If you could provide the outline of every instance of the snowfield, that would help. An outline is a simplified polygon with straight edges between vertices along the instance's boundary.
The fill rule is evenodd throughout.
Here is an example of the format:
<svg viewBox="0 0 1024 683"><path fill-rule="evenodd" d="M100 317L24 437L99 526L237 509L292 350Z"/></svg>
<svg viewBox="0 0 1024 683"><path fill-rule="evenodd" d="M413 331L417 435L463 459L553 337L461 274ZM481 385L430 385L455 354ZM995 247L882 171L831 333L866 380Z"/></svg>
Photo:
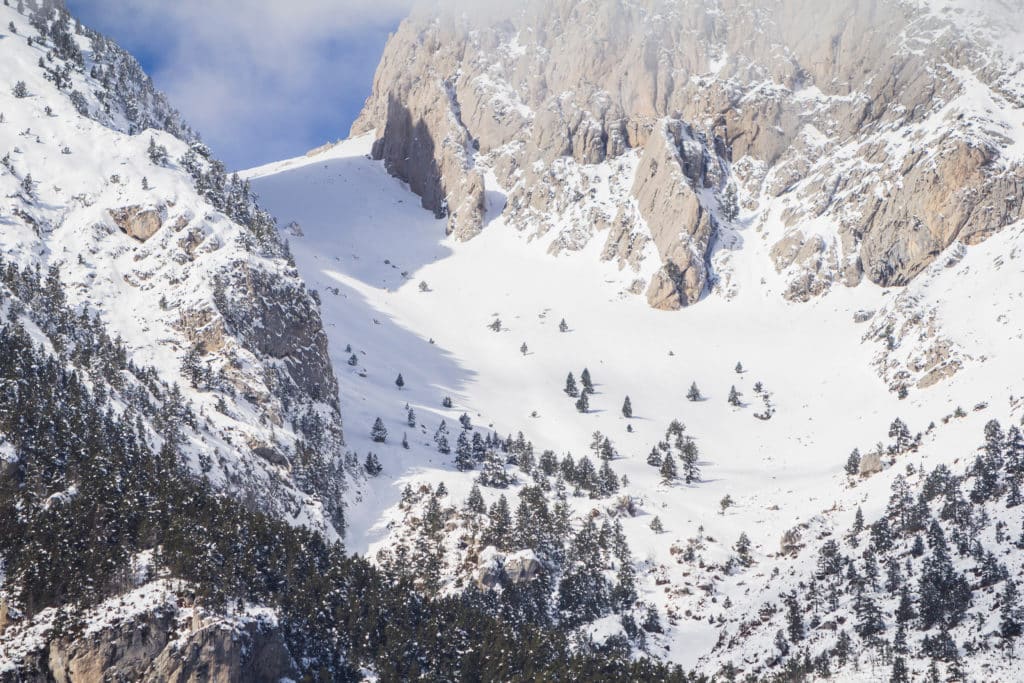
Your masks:
<svg viewBox="0 0 1024 683"><path fill-rule="evenodd" d="M1019 421L1020 330L1017 326L1024 288L1019 247L1024 226L1015 226L974 247L950 268L942 258L906 290L886 290L867 283L799 304L781 298L786 282L772 269L767 247L784 227L770 221L755 231L751 217L741 217L732 250L720 252L715 271L730 283L730 296L715 291L696 306L676 312L658 312L625 291L635 275L598 260L596 239L583 251L550 256L545 238L531 240L503 222L501 188L488 187L490 219L481 235L465 244L444 238L444 228L399 181L368 157L372 135L339 143L313 155L253 169L244 174L282 225L297 223L287 235L301 275L320 295L345 417L347 445L361 455L373 450L385 468L349 510L348 549L371 554L388 544L403 518L395 506L406 483L444 483L457 501L468 494L474 472L460 473L430 440L441 419L453 426L462 412L503 436L521 429L537 448L584 455L596 430L610 437L621 457L611 464L629 483L620 493L637 498L641 513L622 520L641 574L641 598L656 602L673 624L653 649L688 668L704 664L722 626L708 621L724 599L756 610L764 595L757 589L775 566L792 573L792 563L777 557L781 532L812 520L816 529L846 529L858 504L869 522L884 511L890 482L900 465L851 488L842 467L853 447L865 454L887 438L890 422L900 416L915 434L935 423L910 461L927 466L972 458L986 420ZM875 368L885 347L867 333L874 320L855 322L855 312L874 312L877 320L908 300L935 311L943 332L958 348L969 349L960 373L900 400ZM680 419L701 450L702 482L667 486L645 459L672 419ZM672 547L700 536L708 563L724 562L742 531L753 541L755 567L733 576L706 577L677 561ZM589 413L581 415L562 391L566 375L589 367L596 386ZM777 412L768 421L753 417L764 408L754 383L761 382ZM379 416L389 432L386 444L371 442L369 428ZM893 353L912 353L917 340L909 333ZM706 399L691 403L684 396L695 381ZM726 403L731 385L743 394L741 408ZM577 514L586 514L595 502L572 498ZM407 427L405 403L415 410L419 425ZM635 415L627 421L620 411L627 394ZM656 514L666 527L661 535L648 528ZM721 514L719 502L728 494L736 504ZM943 423L960 406L968 415ZM440 407L445 395L455 401L451 410ZM752 641L750 651L772 645ZM498 317L500 333L488 327ZM410 450L399 444L407 432ZM570 331L558 331L564 317Z"/></svg>

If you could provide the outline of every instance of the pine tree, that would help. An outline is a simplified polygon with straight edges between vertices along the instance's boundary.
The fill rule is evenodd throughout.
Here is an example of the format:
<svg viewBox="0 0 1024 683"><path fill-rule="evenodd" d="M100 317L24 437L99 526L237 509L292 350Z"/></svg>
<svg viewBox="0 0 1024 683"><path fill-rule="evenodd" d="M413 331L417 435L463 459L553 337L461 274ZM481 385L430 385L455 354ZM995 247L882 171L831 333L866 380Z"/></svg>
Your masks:
<svg viewBox="0 0 1024 683"><path fill-rule="evenodd" d="M488 514L489 525L483 541L488 545L493 545L499 549L507 548L512 529L512 520L508 502L503 493L496 503L492 505Z"/></svg>
<svg viewBox="0 0 1024 683"><path fill-rule="evenodd" d="M416 427L417 424L415 412L412 408L409 408L407 412L407 425L412 428Z"/></svg>
<svg viewBox="0 0 1024 683"><path fill-rule="evenodd" d="M475 464L470 443L465 431L461 431L458 437L455 452L455 464L458 470L465 471L473 469Z"/></svg>
<svg viewBox="0 0 1024 683"><path fill-rule="evenodd" d="M1012 578L1006 580L1001 598L1000 613L1000 634L1003 638L1010 639L1020 637L1022 630L1022 620L1016 583Z"/></svg>
<svg viewBox="0 0 1024 683"><path fill-rule="evenodd" d="M660 534L664 532L664 528L659 516L655 516L650 523L650 527L655 533Z"/></svg>
<svg viewBox="0 0 1024 683"><path fill-rule="evenodd" d="M375 454L369 451L364 462L364 470L371 476L376 476L380 474L383 468Z"/></svg>
<svg viewBox="0 0 1024 683"><path fill-rule="evenodd" d="M563 391L569 396L574 398L578 397L579 393L576 383L575 378L571 372L567 375L565 387Z"/></svg>
<svg viewBox="0 0 1024 683"><path fill-rule="evenodd" d="M403 377L401 373L399 373L395 381L395 385L401 390L405 385L405 382Z"/></svg>
<svg viewBox="0 0 1024 683"><path fill-rule="evenodd" d="M734 369L737 374L742 374L744 371L744 369L741 362L737 362L737 363Z"/></svg>
<svg viewBox="0 0 1024 683"><path fill-rule="evenodd" d="M750 567L753 563L753 559L751 555L751 543L749 538L745 532L742 531L733 549L737 554L737 558L740 565L744 567Z"/></svg>
<svg viewBox="0 0 1024 683"><path fill-rule="evenodd" d="M601 443L597 453L600 458L605 461L609 461L615 459L617 453L610 440L608 437L604 437Z"/></svg>
<svg viewBox="0 0 1024 683"><path fill-rule="evenodd" d="M659 470L663 483L672 483L677 477L677 470L674 458L670 453L665 455Z"/></svg>
<svg viewBox="0 0 1024 683"><path fill-rule="evenodd" d="M580 395L575 404L576 409L581 413L587 413L589 410L589 391L584 390Z"/></svg>
<svg viewBox="0 0 1024 683"><path fill-rule="evenodd" d="M347 362L347 364L354 367L358 364L358 359L355 353L351 354Z"/></svg>
<svg viewBox="0 0 1024 683"><path fill-rule="evenodd" d="M501 331L502 325L500 318L496 318L493 322L489 324L489 328L496 333Z"/></svg>
<svg viewBox="0 0 1024 683"><path fill-rule="evenodd" d="M735 221L739 214L738 193L734 182L730 181L723 192L720 202L720 209L721 215L727 222L731 222Z"/></svg>
<svg viewBox="0 0 1024 683"><path fill-rule="evenodd" d="M450 396L445 396L442 400L442 407L451 409L453 406L453 402Z"/></svg>
<svg viewBox="0 0 1024 683"><path fill-rule="evenodd" d="M865 591L861 590L857 595L854 602L854 609L857 619L854 629L861 638L866 640L871 639L885 630L885 623L877 604L869 597Z"/></svg>
<svg viewBox="0 0 1024 683"><path fill-rule="evenodd" d="M387 437L387 431L381 418L377 416L371 430L371 437L372 441L379 443L385 442Z"/></svg>
<svg viewBox="0 0 1024 683"><path fill-rule="evenodd" d="M401 443L403 449L408 450L410 447L407 437L407 435L404 431Z"/></svg>
<svg viewBox="0 0 1024 683"><path fill-rule="evenodd" d="M648 465L660 468L663 462L663 458L660 451L657 447L652 447L651 451L647 457L646 461Z"/></svg>
<svg viewBox="0 0 1024 683"><path fill-rule="evenodd" d="M476 480L482 485L494 488L507 488L510 483L510 479L506 470L504 460L498 453L491 451L485 458L482 469Z"/></svg>
<svg viewBox="0 0 1024 683"><path fill-rule="evenodd" d="M906 663L903 656L898 656L894 658L892 668L890 679L890 683L910 683L910 678Z"/></svg>
<svg viewBox="0 0 1024 683"><path fill-rule="evenodd" d="M34 182L30 173L25 175L21 183L22 192L30 199L35 199L35 193Z"/></svg>
<svg viewBox="0 0 1024 683"><path fill-rule="evenodd" d="M622 413L625 418L630 419L633 415L631 401L628 395L625 398L622 408Z"/></svg>
<svg viewBox="0 0 1024 683"><path fill-rule="evenodd" d="M465 412L460 415L459 420L460 425L463 430L467 431L472 430L472 423L469 414Z"/></svg>
<svg viewBox="0 0 1024 683"><path fill-rule="evenodd" d="M909 450L913 442L908 426L899 418L897 418L891 423L888 434L894 440L888 449L890 453L898 454L902 454Z"/></svg>
<svg viewBox="0 0 1024 683"><path fill-rule="evenodd" d="M168 158L168 150L162 145L158 145L153 137L150 137L147 153L150 160L153 164L160 166L166 165Z"/></svg>
<svg viewBox="0 0 1024 683"><path fill-rule="evenodd" d="M560 320L559 327L559 331L563 333L568 332L569 328L564 318Z"/></svg>
<svg viewBox="0 0 1024 683"><path fill-rule="evenodd" d="M520 348L520 350L521 354L525 356L528 352L528 347L526 343L527 342L523 342Z"/></svg>
<svg viewBox="0 0 1024 683"><path fill-rule="evenodd" d="M686 397L692 402L700 401L703 398L695 381L691 385Z"/></svg>
<svg viewBox="0 0 1024 683"><path fill-rule="evenodd" d="M478 514L482 514L486 512L486 506L479 487L475 482L472 487L469 495L466 500L465 505L466 510L472 513Z"/></svg>
<svg viewBox="0 0 1024 683"><path fill-rule="evenodd" d="M736 390L735 386L731 386L728 396L728 402L730 405L738 407L742 405L741 400L741 394Z"/></svg>
<svg viewBox="0 0 1024 683"><path fill-rule="evenodd" d="M784 601L786 608L787 634L790 642L797 643L804 639L805 632L801 608L794 591L785 596Z"/></svg>
<svg viewBox="0 0 1024 683"><path fill-rule="evenodd" d="M849 475L856 475L859 471L861 456L858 448L854 448L848 457L848 458L844 467L844 471Z"/></svg>
<svg viewBox="0 0 1024 683"><path fill-rule="evenodd" d="M447 437L448 433L446 422L442 420L433 438L436 446L439 452L446 455L450 453L450 448Z"/></svg>
<svg viewBox="0 0 1024 683"><path fill-rule="evenodd" d="M26 85L24 81L17 81L12 90L12 94L17 98L21 99L30 96Z"/></svg>
<svg viewBox="0 0 1024 683"><path fill-rule="evenodd" d="M699 453L695 442L691 438L687 438L680 444L680 458L682 463L683 473L683 478L687 484L691 484L700 480L701 474L699 464Z"/></svg>
<svg viewBox="0 0 1024 683"><path fill-rule="evenodd" d="M593 392L594 388L592 382L591 376L588 369L584 368L581 374L580 380L582 386L585 391Z"/></svg>

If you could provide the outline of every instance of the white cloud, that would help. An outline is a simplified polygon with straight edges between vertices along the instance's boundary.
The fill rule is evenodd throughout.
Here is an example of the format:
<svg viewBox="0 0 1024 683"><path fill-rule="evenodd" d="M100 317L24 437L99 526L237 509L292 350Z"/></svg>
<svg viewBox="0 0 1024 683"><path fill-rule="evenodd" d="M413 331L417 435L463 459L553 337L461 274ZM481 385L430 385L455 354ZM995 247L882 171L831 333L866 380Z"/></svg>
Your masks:
<svg viewBox="0 0 1024 683"><path fill-rule="evenodd" d="M294 3L263 0L71 0L68 5L84 20L132 50L152 55L153 79L229 164L248 165L297 154L329 137L345 137L351 119L368 93L385 35L408 13L412 0L300 0Z"/></svg>

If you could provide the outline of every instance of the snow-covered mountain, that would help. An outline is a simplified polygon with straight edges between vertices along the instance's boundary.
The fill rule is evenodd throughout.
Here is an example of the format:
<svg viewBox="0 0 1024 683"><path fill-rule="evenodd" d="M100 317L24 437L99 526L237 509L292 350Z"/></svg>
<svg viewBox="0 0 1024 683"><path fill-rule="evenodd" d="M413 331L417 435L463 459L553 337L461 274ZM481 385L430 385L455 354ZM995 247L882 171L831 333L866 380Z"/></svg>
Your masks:
<svg viewBox="0 0 1024 683"><path fill-rule="evenodd" d="M484 13L423 5L392 36L351 139L229 177L125 53L57 10L46 23L2 6L1 70L13 88L0 94L3 209L0 236L7 273L0 288L0 331L43 346L0 364L0 373L50 360L89 376L90 396L127 422L139 411L143 451L175 453L198 483L165 527L145 516L113 580L87 592L82 611L64 607L26 567L53 552L46 532L7 546L0 603L0 677L59 672L80 681L137 625L164 633L145 650L108 661L125 675L155 680L205 664L237 677L539 680L1017 680L1012 654L1024 620L1021 599L1024 457L1019 369L1024 303L1021 143L1024 139L1024 7L1018 2L605 2L522 3ZM31 477L36 430L0 429L0 482L20 482L0 511L30 505L34 515L0 515L1 530L34 531L67 506L93 500L89 467L52 463L60 477ZM102 360L93 362L65 327L107 331ZM159 482L167 462L140 466L130 437L115 461ZM140 487L152 509L187 495ZM307 528L365 558L350 560ZM58 325L88 310L99 322ZM243 668L254 648L265 669ZM182 652L215 652L191 661Z"/></svg>
<svg viewBox="0 0 1024 683"><path fill-rule="evenodd" d="M180 385L184 402L198 415L196 428L185 437L192 466L220 488L331 533L343 527L341 506L343 442L335 383L316 306L277 242L272 223L250 199L245 183L231 177L156 91L135 60L107 39L82 27L65 13L27 12L1 7L0 26L4 27L0 138L2 154L0 255L6 263L57 277L70 306L99 316L111 336L120 338L133 365L153 368L162 381Z"/></svg>
<svg viewBox="0 0 1024 683"><path fill-rule="evenodd" d="M653 655L702 672L875 680L892 675L894 656L912 679L926 676L933 658L943 676L959 669L973 679L1012 679L998 625L978 620L1006 601L982 596L1003 587L973 583L971 607L946 625L960 659L926 644L938 627L913 622L894 651L897 600L878 584L843 578L832 587L839 605L820 600L819 554L829 538L844 543L858 510L868 526L889 515L890 486L898 479L914 498L934 467L948 467L967 496L979 474L974 458L987 422L1020 423L1017 359L1021 343L1020 186L1020 6L833 2L826 13L795 3L677 3L658 5L611 3L533 4L493 16L424 12L406 21L390 41L353 139L244 174L284 225L302 277L320 294L354 450L377 455L384 469L353 509L352 547L394 565L440 568L442 593L487 581L496 561L462 509L481 471L458 472L456 454L439 454L431 437L443 419L450 429L464 412L481 433L522 434L535 451L590 456L595 431L610 439L620 485L612 496L570 490L566 498L576 530L587 519L621 525L636 567L638 604L655 606L664 632L645 631L640 640L615 616L594 621L587 632L599 640L622 633ZM979 526L957 527L928 493L929 512L958 544L956 569L974 577L991 549L1012 578L1022 570L1013 541L1022 519L1005 499L1017 476L1011 468L994 486L1000 495L968 497ZM651 455L677 418L699 449L699 481L666 480ZM916 601L923 568L910 550L918 527L908 528L888 547L870 547L878 566L895 557ZM480 488L487 506L537 485L559 501L558 478L531 465L510 467L518 481L508 489ZM566 375L587 368L596 385L585 413L564 392ZM424 533L423 519L442 482L450 509L443 535ZM887 626L883 637L853 628L867 602L877 605ZM805 632L778 640L794 590ZM864 576L864 535L836 566ZM519 571L522 546L498 549ZM371 437L377 417L390 434L383 444ZM671 270L676 300L656 283ZM854 448L865 464L845 469ZM686 400L693 382L705 400ZM961 542L967 527L982 545ZM700 301L683 312L656 310ZM627 395L634 417L621 413Z"/></svg>

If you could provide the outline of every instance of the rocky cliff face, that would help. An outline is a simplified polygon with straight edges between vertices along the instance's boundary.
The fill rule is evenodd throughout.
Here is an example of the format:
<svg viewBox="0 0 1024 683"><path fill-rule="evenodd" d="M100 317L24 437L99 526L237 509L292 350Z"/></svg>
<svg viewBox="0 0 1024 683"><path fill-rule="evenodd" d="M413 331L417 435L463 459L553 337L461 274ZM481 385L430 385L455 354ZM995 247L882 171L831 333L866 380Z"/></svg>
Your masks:
<svg viewBox="0 0 1024 683"><path fill-rule="evenodd" d="M0 681L14 683L86 683L103 680L162 682L208 681L220 683L239 683L246 681L273 683L296 676L297 670L272 613L267 611L231 617L181 605L163 582L154 582L78 616L77 624L69 625L66 615L62 626L56 628L56 611L48 610L30 623L19 624L0 636Z"/></svg>
<svg viewBox="0 0 1024 683"><path fill-rule="evenodd" d="M424 207L449 217L449 231L464 240L482 229L484 193L496 184L507 193L506 221L539 234L554 230L552 250L579 249L598 233L607 233L603 256L648 277L647 298L657 308L673 308L695 302L715 283L715 247L726 231L757 226L766 234L777 266L787 280L786 297L803 300L827 291L836 282L854 286L864 277L883 286L905 285L954 242L973 243L1019 218L1024 185L1018 107L1024 100L1019 68L999 49L995 27L980 28L934 2L840 0L823 6L805 0L686 2L661 1L579 3L562 0L482 13L433 8L406 19L389 42L354 134L376 129L375 155L422 197ZM738 188L743 210L739 220L721 201L730 182ZM642 268L644 259L656 259L656 267Z"/></svg>

